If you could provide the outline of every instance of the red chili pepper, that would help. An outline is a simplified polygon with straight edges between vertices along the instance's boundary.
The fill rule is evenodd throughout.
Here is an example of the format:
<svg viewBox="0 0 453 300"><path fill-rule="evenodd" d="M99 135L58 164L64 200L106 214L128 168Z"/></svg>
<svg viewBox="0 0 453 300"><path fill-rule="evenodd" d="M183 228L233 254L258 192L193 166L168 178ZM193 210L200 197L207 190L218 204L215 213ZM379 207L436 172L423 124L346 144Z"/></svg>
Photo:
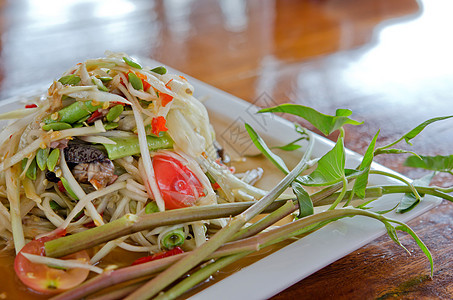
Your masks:
<svg viewBox="0 0 453 300"><path fill-rule="evenodd" d="M162 116L158 116L157 118L153 118L151 123L152 129L152 133L158 136L160 132L165 131L169 130L168 129L165 125L166 123L166 119Z"/></svg>
<svg viewBox="0 0 453 300"><path fill-rule="evenodd" d="M24 108L35 108L38 106L35 104L28 104L24 106L26 107Z"/></svg>
<svg viewBox="0 0 453 300"><path fill-rule="evenodd" d="M217 190L221 188L219 184L217 182L215 183L211 183L212 188L215 190Z"/></svg>
<svg viewBox="0 0 453 300"><path fill-rule="evenodd" d="M170 102L173 100L173 97L169 95L164 93L160 93L160 97L163 108L164 107Z"/></svg>
<svg viewBox="0 0 453 300"><path fill-rule="evenodd" d="M57 185L59 190L61 191L59 192L65 193L66 191L66 190L61 180L59 181L58 181Z"/></svg>
<svg viewBox="0 0 453 300"><path fill-rule="evenodd" d="M171 90L171 87L169 85L173 80L174 79L170 79L165 85L165 87Z"/></svg>
<svg viewBox="0 0 453 300"><path fill-rule="evenodd" d="M101 116L101 112L99 110L95 110L97 111L94 111L91 115L86 121L88 123L92 122L96 120Z"/></svg>
<svg viewBox="0 0 453 300"><path fill-rule="evenodd" d="M185 252L179 247L176 247L172 249L167 251L160 252L150 256L142 257L136 260L132 263L132 265L136 265L164 258L172 256L183 253Z"/></svg>

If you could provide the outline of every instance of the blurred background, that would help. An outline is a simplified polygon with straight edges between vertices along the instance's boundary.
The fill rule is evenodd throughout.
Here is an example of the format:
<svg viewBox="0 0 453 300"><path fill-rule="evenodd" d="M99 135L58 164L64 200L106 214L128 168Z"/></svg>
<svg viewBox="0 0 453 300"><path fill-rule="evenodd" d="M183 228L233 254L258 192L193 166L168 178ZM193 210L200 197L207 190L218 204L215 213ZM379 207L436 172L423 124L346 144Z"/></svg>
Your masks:
<svg viewBox="0 0 453 300"><path fill-rule="evenodd" d="M360 153L380 127L381 133L378 144L392 141L428 118L453 113L451 102L453 98L453 44L451 40L453 1L447 0L253 0L46 0L0 0L0 98L3 99L48 85L69 67L88 58L102 56L106 50L125 52L138 58L151 58L252 103L257 103L262 95L267 95L276 103L291 102L311 106L325 113L333 114L337 108L350 108L354 119L365 120L365 125L348 129L346 146ZM423 136L413 140L417 144L411 149L423 155L452 154L453 145L452 122L443 122L429 128ZM403 157L377 158L380 163L414 178L419 177L422 172L400 167ZM438 178L436 184L453 185L452 176L445 175Z"/></svg>
<svg viewBox="0 0 453 300"><path fill-rule="evenodd" d="M137 57L149 57L250 102L255 102L264 94L278 103L293 102L311 106L325 113L332 113L339 107L352 109L356 118L368 121L350 136L349 147L359 152L379 128L391 135L393 130L400 135L427 118L444 114L452 97L453 63L453 43L449 42L453 20L450 13L453 8L453 2L446 0L417 1L413 0L250 0L96 0L0 0L0 99L47 85L69 67L88 58L102 56L106 50L126 52ZM453 143L452 134L442 133L452 125L439 125L426 146L421 146L423 151L429 151L432 144L436 144L436 154L447 154Z"/></svg>

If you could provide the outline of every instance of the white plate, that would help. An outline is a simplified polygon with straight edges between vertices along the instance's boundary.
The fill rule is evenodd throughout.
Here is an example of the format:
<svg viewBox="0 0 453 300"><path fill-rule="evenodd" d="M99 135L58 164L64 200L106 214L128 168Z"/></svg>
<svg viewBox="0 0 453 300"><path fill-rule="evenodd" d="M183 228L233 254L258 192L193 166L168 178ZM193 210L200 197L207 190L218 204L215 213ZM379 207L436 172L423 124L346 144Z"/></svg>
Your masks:
<svg viewBox="0 0 453 300"><path fill-rule="evenodd" d="M384 227L380 222L364 217L354 217L334 222L306 237L287 246L251 265L242 269L191 297L191 299L243 299L245 294L247 299L265 299L274 295L331 263L372 241L386 232ZM209 97L204 103L207 108L212 119L218 122L214 124L219 142L226 144L233 139L237 143L229 150L241 154L253 151L254 147L249 140L243 125L246 121L264 138L282 144L286 143L298 137L294 131L292 123L279 117L271 115L256 115L257 107L238 98L188 76L184 75L195 88L195 94L199 99ZM402 214L390 213L386 216L405 222L433 208L442 201L438 198L427 196L422 203L408 213ZM332 141L318 135L314 135L315 140L314 157L320 157L335 145ZM386 195L373 203L373 207L377 209L387 209L393 207L399 200L401 195ZM17 109L24 106L18 102L22 97L0 101L0 111ZM354 152L347 150L347 167L355 167L361 162L361 156ZM384 177L370 176L370 183L375 185L380 184L396 184L395 180ZM264 94L259 100L263 104L271 105L273 100ZM141 59L147 66L163 65L155 61ZM372 168L393 172L393 171L377 164L373 164ZM183 74L175 70L170 70L176 73Z"/></svg>

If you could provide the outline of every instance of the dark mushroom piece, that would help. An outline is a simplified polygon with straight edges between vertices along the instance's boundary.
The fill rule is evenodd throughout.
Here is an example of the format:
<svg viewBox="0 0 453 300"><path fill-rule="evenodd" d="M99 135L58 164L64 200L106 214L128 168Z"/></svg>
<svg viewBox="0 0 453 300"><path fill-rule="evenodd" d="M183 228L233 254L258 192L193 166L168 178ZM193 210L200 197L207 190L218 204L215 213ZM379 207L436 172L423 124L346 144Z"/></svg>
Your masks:
<svg viewBox="0 0 453 300"><path fill-rule="evenodd" d="M103 188L112 183L117 179L117 175L114 174L114 165L111 160L109 160L105 153L92 145L82 144L69 144L67 148L64 149L65 160L72 169L72 172L76 180L81 183L90 183L97 189Z"/></svg>

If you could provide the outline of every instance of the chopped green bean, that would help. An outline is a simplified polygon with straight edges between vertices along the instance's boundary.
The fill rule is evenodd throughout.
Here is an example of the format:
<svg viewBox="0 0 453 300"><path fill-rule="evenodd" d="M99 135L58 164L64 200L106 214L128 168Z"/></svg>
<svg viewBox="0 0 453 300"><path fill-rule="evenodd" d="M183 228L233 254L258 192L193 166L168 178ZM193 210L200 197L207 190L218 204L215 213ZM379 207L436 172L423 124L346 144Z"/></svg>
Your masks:
<svg viewBox="0 0 453 300"><path fill-rule="evenodd" d="M100 79L93 76L92 78L92 82L97 86L99 90L106 92L110 91L109 90L103 83Z"/></svg>
<svg viewBox="0 0 453 300"><path fill-rule="evenodd" d="M66 85L77 85L81 80L82 79L78 76L73 74L65 76L64 76L59 79L58 81L63 84Z"/></svg>
<svg viewBox="0 0 453 300"><path fill-rule="evenodd" d="M56 201L52 200L49 203L50 206L52 210L61 210L62 208Z"/></svg>
<svg viewBox="0 0 453 300"><path fill-rule="evenodd" d="M26 172L26 176L30 179L32 180L36 180L37 168L36 160L34 159L33 159L28 168ZM29 159L25 158L22 161L22 169L24 170L27 164L28 160Z"/></svg>
<svg viewBox="0 0 453 300"><path fill-rule="evenodd" d="M47 160L47 166L48 170L53 172L59 160L60 153L60 149L56 148L50 152L50 153Z"/></svg>
<svg viewBox="0 0 453 300"><path fill-rule="evenodd" d="M123 138L109 137L117 144L103 144L107 151L109 159L113 160L119 158L127 156L136 155L140 153L140 147L138 137L133 137ZM160 149L167 149L172 147L173 143L172 139L167 135L162 136L164 137L157 137L147 136L147 142L149 151L154 151Z"/></svg>
<svg viewBox="0 0 453 300"><path fill-rule="evenodd" d="M111 130L116 128L120 125L117 123L109 122L111 123L104 124L105 131L106 130Z"/></svg>
<svg viewBox="0 0 453 300"><path fill-rule="evenodd" d="M109 76L102 76L104 77L99 77L100 80L105 83L111 81L113 78Z"/></svg>
<svg viewBox="0 0 453 300"><path fill-rule="evenodd" d="M109 110L109 111L106 116L107 121L110 122L114 121L117 117L119 117L121 113L122 113L124 109L123 105L117 105L113 107Z"/></svg>
<svg viewBox="0 0 453 300"><path fill-rule="evenodd" d="M54 122L56 123L51 123L43 125L42 128L42 129L46 131L53 130L55 131L60 130L69 129L73 127L70 124L62 122Z"/></svg>
<svg viewBox="0 0 453 300"><path fill-rule="evenodd" d="M156 202L154 201L152 201L148 203L145 207L145 213L148 214L152 213L159 212L159 209Z"/></svg>
<svg viewBox="0 0 453 300"><path fill-rule="evenodd" d="M182 227L168 232L162 237L161 242L162 247L166 248L167 249L171 249L177 246L181 245L185 242L186 236L183 228Z"/></svg>
<svg viewBox="0 0 453 300"><path fill-rule="evenodd" d="M123 60L130 66L137 69L142 69L142 66L136 62L131 59L127 57L123 57Z"/></svg>
<svg viewBox="0 0 453 300"><path fill-rule="evenodd" d="M166 74L167 71L165 67L161 66L151 69L152 72L162 75Z"/></svg>
<svg viewBox="0 0 453 300"><path fill-rule="evenodd" d="M47 165L47 161L50 150L50 148L41 149L41 148L37 150L36 158L37 164L40 170L43 171L46 169Z"/></svg>
<svg viewBox="0 0 453 300"><path fill-rule="evenodd" d="M50 116L47 117L42 121L46 124L52 123L61 122L72 124L89 115L98 109L103 107L100 105L93 105L91 101L77 101L63 108ZM55 114L54 118L52 116Z"/></svg>
<svg viewBox="0 0 453 300"><path fill-rule="evenodd" d="M134 73L129 71L128 76L129 81L134 89L139 90L143 90L143 83L141 79Z"/></svg>
<svg viewBox="0 0 453 300"><path fill-rule="evenodd" d="M76 200L79 200L75 193L72 190L68 182L64 177L60 177L61 183L62 181L63 186L68 194L73 198Z"/></svg>

